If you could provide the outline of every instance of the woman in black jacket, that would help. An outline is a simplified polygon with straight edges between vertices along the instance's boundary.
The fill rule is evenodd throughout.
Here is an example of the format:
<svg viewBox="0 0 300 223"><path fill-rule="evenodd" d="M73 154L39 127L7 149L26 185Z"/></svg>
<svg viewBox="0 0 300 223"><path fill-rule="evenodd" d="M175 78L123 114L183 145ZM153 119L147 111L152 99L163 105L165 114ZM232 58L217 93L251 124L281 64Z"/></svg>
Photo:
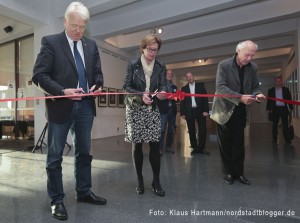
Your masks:
<svg viewBox="0 0 300 223"><path fill-rule="evenodd" d="M162 42L158 36L152 34L146 36L142 39L140 47L141 55L138 59L133 60L129 62L124 84L124 91L131 93L138 93L133 95L127 95L125 98L126 109L125 132L125 141L132 143L132 150L133 162L136 170L138 183L136 190L138 194L144 194L144 185L142 172L143 158L143 154L142 147L143 143L149 143L150 151L149 158L153 173L153 179L152 186L154 193L160 196L164 196L165 192L161 187L159 178L160 168L160 158L159 145L161 124L160 115L157 104L157 100L162 100L168 97L162 93L166 91L166 66L155 58L161 46Z"/></svg>

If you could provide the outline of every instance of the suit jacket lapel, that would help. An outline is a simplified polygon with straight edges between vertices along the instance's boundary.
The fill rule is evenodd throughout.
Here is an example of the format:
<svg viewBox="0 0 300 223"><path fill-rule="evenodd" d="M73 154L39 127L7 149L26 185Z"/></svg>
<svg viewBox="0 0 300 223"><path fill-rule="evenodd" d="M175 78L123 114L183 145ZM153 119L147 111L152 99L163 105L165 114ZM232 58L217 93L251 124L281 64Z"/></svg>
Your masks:
<svg viewBox="0 0 300 223"><path fill-rule="evenodd" d="M190 93L189 82L186 86L186 93L190 94L191 92Z"/></svg>
<svg viewBox="0 0 300 223"><path fill-rule="evenodd" d="M233 61L232 67L232 71L233 75L238 83L240 84L240 81L238 69L234 63L236 62Z"/></svg>
<svg viewBox="0 0 300 223"><path fill-rule="evenodd" d="M89 71L89 67L87 61L91 61L89 57L91 55L87 52L88 50L88 45L84 37L81 39L82 43L82 44L84 56L85 65L86 75L90 72L87 71Z"/></svg>
<svg viewBox="0 0 300 223"><path fill-rule="evenodd" d="M61 41L60 43L63 50L70 62L73 66L73 68L77 71L75 62L74 57L72 52L68 41L66 36L65 32L63 32L61 37Z"/></svg>
<svg viewBox="0 0 300 223"><path fill-rule="evenodd" d="M192 101L191 97L186 97L187 102L187 106L190 107L192 107ZM190 90L189 84L188 82L186 86L185 84L185 92L189 94L191 93ZM195 84L195 93L196 91L196 82Z"/></svg>

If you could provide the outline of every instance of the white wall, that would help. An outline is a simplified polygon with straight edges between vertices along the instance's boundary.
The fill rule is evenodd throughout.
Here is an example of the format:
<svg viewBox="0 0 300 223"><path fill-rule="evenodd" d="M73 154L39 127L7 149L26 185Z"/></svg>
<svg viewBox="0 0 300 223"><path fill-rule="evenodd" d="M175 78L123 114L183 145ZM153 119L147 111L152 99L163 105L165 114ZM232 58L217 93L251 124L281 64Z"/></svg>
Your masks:
<svg viewBox="0 0 300 223"><path fill-rule="evenodd" d="M125 134L124 133L125 108L113 107L97 107L97 115L95 118L93 127L92 132L92 139L101 138ZM100 50L100 55L102 70L104 77L104 86L117 89L122 89L128 62L126 60L119 56L110 52Z"/></svg>

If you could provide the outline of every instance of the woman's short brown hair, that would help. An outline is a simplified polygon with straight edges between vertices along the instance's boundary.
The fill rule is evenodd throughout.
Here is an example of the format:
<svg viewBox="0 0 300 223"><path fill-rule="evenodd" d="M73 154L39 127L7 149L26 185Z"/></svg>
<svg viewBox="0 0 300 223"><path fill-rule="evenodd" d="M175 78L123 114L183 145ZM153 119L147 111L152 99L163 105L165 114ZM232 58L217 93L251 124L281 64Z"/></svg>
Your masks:
<svg viewBox="0 0 300 223"><path fill-rule="evenodd" d="M162 40L157 35L153 34L150 34L146 36L141 40L140 49L141 54L142 54L144 49L149 45L157 43L158 45L158 50L160 49L162 44Z"/></svg>

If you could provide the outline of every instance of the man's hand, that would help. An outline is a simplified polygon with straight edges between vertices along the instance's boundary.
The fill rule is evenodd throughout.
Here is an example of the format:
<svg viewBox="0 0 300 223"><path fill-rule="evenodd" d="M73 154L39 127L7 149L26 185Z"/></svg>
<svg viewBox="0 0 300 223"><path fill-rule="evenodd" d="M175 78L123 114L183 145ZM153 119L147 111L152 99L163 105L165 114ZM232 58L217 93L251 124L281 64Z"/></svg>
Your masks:
<svg viewBox="0 0 300 223"><path fill-rule="evenodd" d="M240 99L240 101L244 104L249 105L256 99L251 95L242 95Z"/></svg>
<svg viewBox="0 0 300 223"><path fill-rule="evenodd" d="M98 92L102 92L102 87L96 86L98 85L93 85L90 89L89 91L92 92L97 93Z"/></svg>
<svg viewBox="0 0 300 223"><path fill-rule="evenodd" d="M202 115L206 117L207 117L209 113L205 112L203 112Z"/></svg>
<svg viewBox="0 0 300 223"><path fill-rule="evenodd" d="M80 101L82 98L82 94L84 94L85 93L82 88L76 88L78 89L70 88L66 88L68 89L64 89L64 95L69 96L71 97L67 97L71 100L73 100Z"/></svg>
<svg viewBox="0 0 300 223"><path fill-rule="evenodd" d="M262 94L257 94L255 98L257 102L261 102L265 100L267 98Z"/></svg>

